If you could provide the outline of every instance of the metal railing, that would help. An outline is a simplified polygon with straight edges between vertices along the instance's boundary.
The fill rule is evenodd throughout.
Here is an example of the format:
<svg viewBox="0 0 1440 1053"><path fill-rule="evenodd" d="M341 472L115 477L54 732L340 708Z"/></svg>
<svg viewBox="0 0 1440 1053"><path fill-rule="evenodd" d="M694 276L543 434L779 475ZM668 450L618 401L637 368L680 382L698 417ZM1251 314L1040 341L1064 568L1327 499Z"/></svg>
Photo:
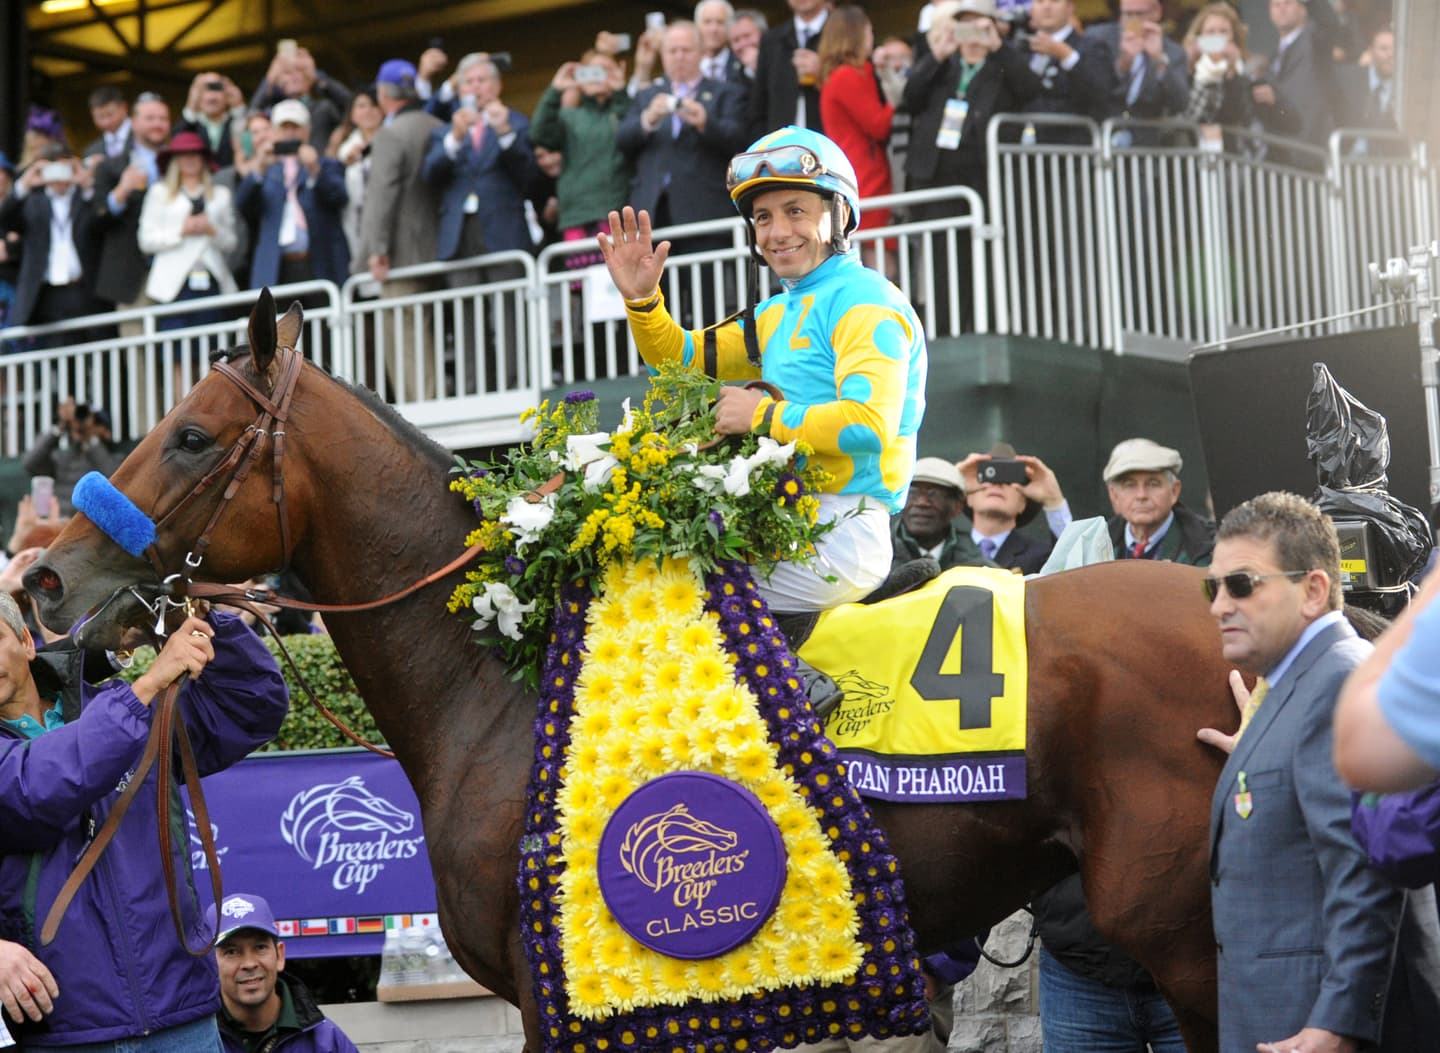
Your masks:
<svg viewBox="0 0 1440 1053"><path fill-rule="evenodd" d="M1194 127L1178 122L1106 121L1038 114L996 116L987 128L988 201L966 186L910 192L862 201L862 214L889 209L891 223L855 234L868 263L888 273L917 309L930 339L966 332L1020 334L1097 348L1184 357L1191 346L1336 315L1370 305L1367 263L1397 255L1440 234L1440 186L1423 148L1384 132L1338 130L1325 151L1255 133L1225 128L1223 153L1203 147ZM453 447L506 443L522 437L517 417L549 388L636 374L643 368L604 264L586 264L597 248L589 241L553 244L536 259L518 251L395 270L382 290L367 276L277 288L278 303L299 297L306 305L305 352L336 375L373 388L439 441ZM0 418L0 456L17 456L50 425L55 401L70 395L111 408L117 440L137 440L209 370L208 351L241 342L254 293L249 292L0 331ZM739 217L656 230L655 237L701 249L670 256L663 283L672 315L696 328L743 307L749 294L748 249ZM191 312L215 312L222 320L170 330L162 327ZM776 289L769 270L761 268L759 300ZM1354 323L1341 319L1305 331L1335 333Z"/></svg>
<svg viewBox="0 0 1440 1053"><path fill-rule="evenodd" d="M55 404L68 397L105 406L111 412L114 437L121 442L142 438L187 391L210 371L209 352L245 343L246 319L255 301L254 291L238 293L72 319L41 326L11 327L0 331L0 415L0 456L19 457L35 438L52 427ZM277 287L273 290L280 305L299 298L308 303L303 342L311 359L339 375L346 375L344 360L336 357L331 332L340 319L340 290L331 282L317 281ZM199 312L217 312L223 320L173 329L161 328L169 322ZM76 333L80 342L37 348L31 346L63 340Z"/></svg>
<svg viewBox="0 0 1440 1053"><path fill-rule="evenodd" d="M997 286L997 330L1122 351L1167 344L1173 357L1183 357L1192 345L1291 324L1303 334L1340 331L1341 323L1306 324L1371 303L1366 265L1436 236L1437 180L1422 150L1393 133L1341 129L1332 136L1327 150L1245 129L1222 129L1223 151L1203 142L1197 126L1177 121L1110 120L1101 127L1081 117L1011 114L994 117L987 130L990 214L999 231L992 245L992 279Z"/></svg>

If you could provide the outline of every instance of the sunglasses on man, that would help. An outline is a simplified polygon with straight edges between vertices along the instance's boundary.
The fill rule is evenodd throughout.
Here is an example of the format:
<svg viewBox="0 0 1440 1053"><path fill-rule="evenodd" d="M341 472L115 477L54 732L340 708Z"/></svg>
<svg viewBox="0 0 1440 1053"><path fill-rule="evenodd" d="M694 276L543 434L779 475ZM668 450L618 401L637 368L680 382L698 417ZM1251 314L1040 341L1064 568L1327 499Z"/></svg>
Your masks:
<svg viewBox="0 0 1440 1053"><path fill-rule="evenodd" d="M1219 578L1207 577L1202 580L1201 586L1208 603L1213 603L1222 588L1234 599L1245 599L1251 595L1260 582L1273 578L1287 578L1292 579L1304 577L1311 571L1300 571L1278 572L1267 574L1255 574L1243 572L1232 573Z"/></svg>

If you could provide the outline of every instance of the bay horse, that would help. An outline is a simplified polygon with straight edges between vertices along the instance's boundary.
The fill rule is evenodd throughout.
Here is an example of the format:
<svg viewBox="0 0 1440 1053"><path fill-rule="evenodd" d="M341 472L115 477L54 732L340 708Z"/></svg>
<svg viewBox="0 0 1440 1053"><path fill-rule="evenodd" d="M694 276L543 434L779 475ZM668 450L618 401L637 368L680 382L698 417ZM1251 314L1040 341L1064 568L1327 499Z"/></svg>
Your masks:
<svg viewBox="0 0 1440 1053"><path fill-rule="evenodd" d="M990 926L1079 868L1097 929L1149 970L1177 1013L1190 1051L1217 1049L1215 969L1207 863L1209 801L1224 758L1195 740L1196 728L1234 728L1238 718L1196 568L1125 560L1038 579L1025 588L1029 659L1028 800L968 805L869 803L899 860L921 952L930 953ZM267 291L251 315L248 345L228 353L232 376L213 370L151 431L112 476L112 482L159 525L155 564L128 554L79 514L25 577L47 625L66 628L121 589L158 580L158 571L181 571L202 532L207 542L196 579L232 583L289 565L320 602L352 604L387 595L446 566L476 523L473 509L446 488L452 457L371 395L298 362L299 306L278 320ZM521 1009L528 1050L541 1049L539 1022L517 924L517 874L536 702L445 605L460 572L386 607L325 617L336 646L419 799L446 940L468 974ZM226 479L198 488L251 435L261 401L288 401L281 458L271 441L222 508ZM115 642L124 626L150 617L137 598L127 611L112 603L83 627L88 643Z"/></svg>

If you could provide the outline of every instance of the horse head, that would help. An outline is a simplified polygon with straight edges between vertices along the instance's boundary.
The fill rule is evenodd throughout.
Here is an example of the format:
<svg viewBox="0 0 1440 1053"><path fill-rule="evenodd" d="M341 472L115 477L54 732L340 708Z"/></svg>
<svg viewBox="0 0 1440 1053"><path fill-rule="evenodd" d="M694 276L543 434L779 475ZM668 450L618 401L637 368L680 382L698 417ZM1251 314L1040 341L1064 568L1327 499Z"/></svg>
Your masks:
<svg viewBox="0 0 1440 1053"><path fill-rule="evenodd" d="M284 565L305 523L284 521L285 509L307 505L294 499L306 482L298 469L280 475L288 403L302 366L296 346L302 328L302 310L296 303L278 320L272 295L263 289L249 320L248 345L214 355L215 367L140 443L109 480L116 492L101 484L103 502L129 522L154 523L154 541L141 551L126 551L112 524L108 534L90 516L78 513L23 578L47 627L63 632L90 614L78 634L84 646L117 646L126 629L154 619L151 603L166 590L161 582L173 575L220 581L241 581ZM266 414L284 402L286 412ZM109 517L87 505L102 522ZM281 500L287 486L291 489L290 501ZM211 534L223 518L223 531Z"/></svg>

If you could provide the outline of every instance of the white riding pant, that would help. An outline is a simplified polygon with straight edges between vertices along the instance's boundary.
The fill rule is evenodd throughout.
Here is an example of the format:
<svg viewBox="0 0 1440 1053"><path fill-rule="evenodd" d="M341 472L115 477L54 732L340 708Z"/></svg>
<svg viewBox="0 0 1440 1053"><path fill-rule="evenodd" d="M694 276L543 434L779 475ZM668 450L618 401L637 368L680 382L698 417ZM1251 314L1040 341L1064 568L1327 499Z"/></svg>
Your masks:
<svg viewBox="0 0 1440 1053"><path fill-rule="evenodd" d="M817 555L809 565L783 561L776 565L768 581L757 576L758 589L773 613L815 612L863 599L884 581L893 562L889 512L874 497L865 499L865 508L860 511L861 495L823 493L817 496L820 504L819 522L839 521L834 529L817 544Z"/></svg>

